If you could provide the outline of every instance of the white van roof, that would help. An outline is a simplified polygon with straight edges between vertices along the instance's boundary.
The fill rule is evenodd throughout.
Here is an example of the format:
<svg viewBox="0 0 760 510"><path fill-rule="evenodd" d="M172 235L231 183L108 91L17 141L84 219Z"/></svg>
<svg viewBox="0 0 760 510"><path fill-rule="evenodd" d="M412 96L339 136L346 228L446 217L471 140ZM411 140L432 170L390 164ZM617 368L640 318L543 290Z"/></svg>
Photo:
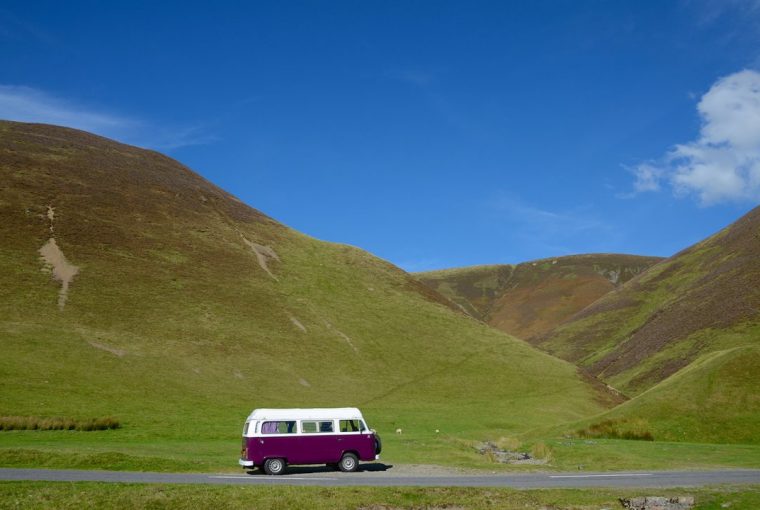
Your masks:
<svg viewBox="0 0 760 510"><path fill-rule="evenodd" d="M335 419L344 420L363 419L361 412L358 408L293 408L291 409L255 409L249 416L247 421L259 420L331 420Z"/></svg>

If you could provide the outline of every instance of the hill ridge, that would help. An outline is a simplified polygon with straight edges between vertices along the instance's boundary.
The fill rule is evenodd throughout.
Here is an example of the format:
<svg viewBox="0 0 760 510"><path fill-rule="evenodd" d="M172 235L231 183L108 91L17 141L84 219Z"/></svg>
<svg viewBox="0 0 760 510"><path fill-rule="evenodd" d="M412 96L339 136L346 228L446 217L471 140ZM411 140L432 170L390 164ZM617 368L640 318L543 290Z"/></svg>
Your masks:
<svg viewBox="0 0 760 510"><path fill-rule="evenodd" d="M757 256L760 251L760 207L756 207L724 229L662 261L615 291L604 296L576 314L568 321L534 340L537 345L559 356L587 367L591 372L614 385L626 387L628 392L638 393L679 370L703 353L744 342L753 343L752 336L744 330L760 323L760 263Z"/></svg>
<svg viewBox="0 0 760 510"><path fill-rule="evenodd" d="M482 265L415 273L417 278L458 304L474 317L506 332L528 340L555 327L606 293L640 273L662 258L621 254L597 253L549 257L513 264L500 264Z"/></svg>

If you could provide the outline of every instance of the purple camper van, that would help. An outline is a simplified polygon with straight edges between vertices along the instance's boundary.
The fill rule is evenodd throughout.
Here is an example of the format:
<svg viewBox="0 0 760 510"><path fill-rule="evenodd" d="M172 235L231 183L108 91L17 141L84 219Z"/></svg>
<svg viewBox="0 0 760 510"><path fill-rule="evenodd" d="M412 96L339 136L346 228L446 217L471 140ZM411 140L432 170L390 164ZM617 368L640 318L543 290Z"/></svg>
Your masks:
<svg viewBox="0 0 760 510"><path fill-rule="evenodd" d="M238 463L245 468L262 467L268 475L278 475L284 472L288 464L326 464L346 472L357 471L359 461L379 460L381 445L379 436L367 426L360 411L356 408L325 408L321 409L256 409L247 418L243 429L241 458Z"/></svg>

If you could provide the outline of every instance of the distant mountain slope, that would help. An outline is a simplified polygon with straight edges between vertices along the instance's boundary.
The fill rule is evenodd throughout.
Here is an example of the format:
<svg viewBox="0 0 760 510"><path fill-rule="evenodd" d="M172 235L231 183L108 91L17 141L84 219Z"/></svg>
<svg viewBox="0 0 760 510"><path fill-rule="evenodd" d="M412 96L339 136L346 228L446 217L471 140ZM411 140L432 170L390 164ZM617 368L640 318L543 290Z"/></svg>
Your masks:
<svg viewBox="0 0 760 510"><path fill-rule="evenodd" d="M0 337L2 341L0 414L89 417L115 414L126 427L89 443L61 435L59 444L74 440L70 447L109 448L108 441L139 441L146 451L152 438L192 441L231 438L236 443L242 421L253 407L358 405L378 429L441 430L477 438L590 415L602 411L605 395L584 381L575 367L469 318L443 298L394 266L356 248L318 241L293 230L256 211L168 157L78 131L53 126L0 122ZM167 455L165 446L157 446L151 455ZM220 455L234 455L224 443Z"/></svg>
<svg viewBox="0 0 760 510"><path fill-rule="evenodd" d="M758 345L760 340L760 221L760 207L754 209L724 230L658 264L619 289L606 295L565 323L534 341L543 349L579 364L617 388L631 395L639 393L667 378L705 353L745 345Z"/></svg>
<svg viewBox="0 0 760 510"><path fill-rule="evenodd" d="M604 295L658 262L661 258L613 254L590 254L559 257L528 262L516 265L477 266L421 273L415 275L421 281L458 304L470 314L507 333L529 340L533 337L549 331Z"/></svg>
<svg viewBox="0 0 760 510"><path fill-rule="evenodd" d="M610 419L625 428L626 423L637 424L651 432L655 440L728 443L760 443L760 378L757 374L757 368L760 364L760 346L744 346L707 354L659 384L591 422L596 425Z"/></svg>

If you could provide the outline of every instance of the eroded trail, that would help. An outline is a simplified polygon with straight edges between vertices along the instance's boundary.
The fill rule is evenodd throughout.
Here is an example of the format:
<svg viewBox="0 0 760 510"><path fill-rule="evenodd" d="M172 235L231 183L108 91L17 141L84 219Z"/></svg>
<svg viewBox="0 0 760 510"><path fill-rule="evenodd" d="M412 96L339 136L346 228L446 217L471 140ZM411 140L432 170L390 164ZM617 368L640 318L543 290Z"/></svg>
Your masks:
<svg viewBox="0 0 760 510"><path fill-rule="evenodd" d="M60 310L64 309L68 296L69 287L74 278L79 273L79 267L70 263L58 245L54 235L54 229L55 211L53 207L48 205L47 216L50 223L49 229L51 236L48 240L39 250L40 255L44 265L43 270L49 271L54 279L62 284L59 291L58 306Z"/></svg>

